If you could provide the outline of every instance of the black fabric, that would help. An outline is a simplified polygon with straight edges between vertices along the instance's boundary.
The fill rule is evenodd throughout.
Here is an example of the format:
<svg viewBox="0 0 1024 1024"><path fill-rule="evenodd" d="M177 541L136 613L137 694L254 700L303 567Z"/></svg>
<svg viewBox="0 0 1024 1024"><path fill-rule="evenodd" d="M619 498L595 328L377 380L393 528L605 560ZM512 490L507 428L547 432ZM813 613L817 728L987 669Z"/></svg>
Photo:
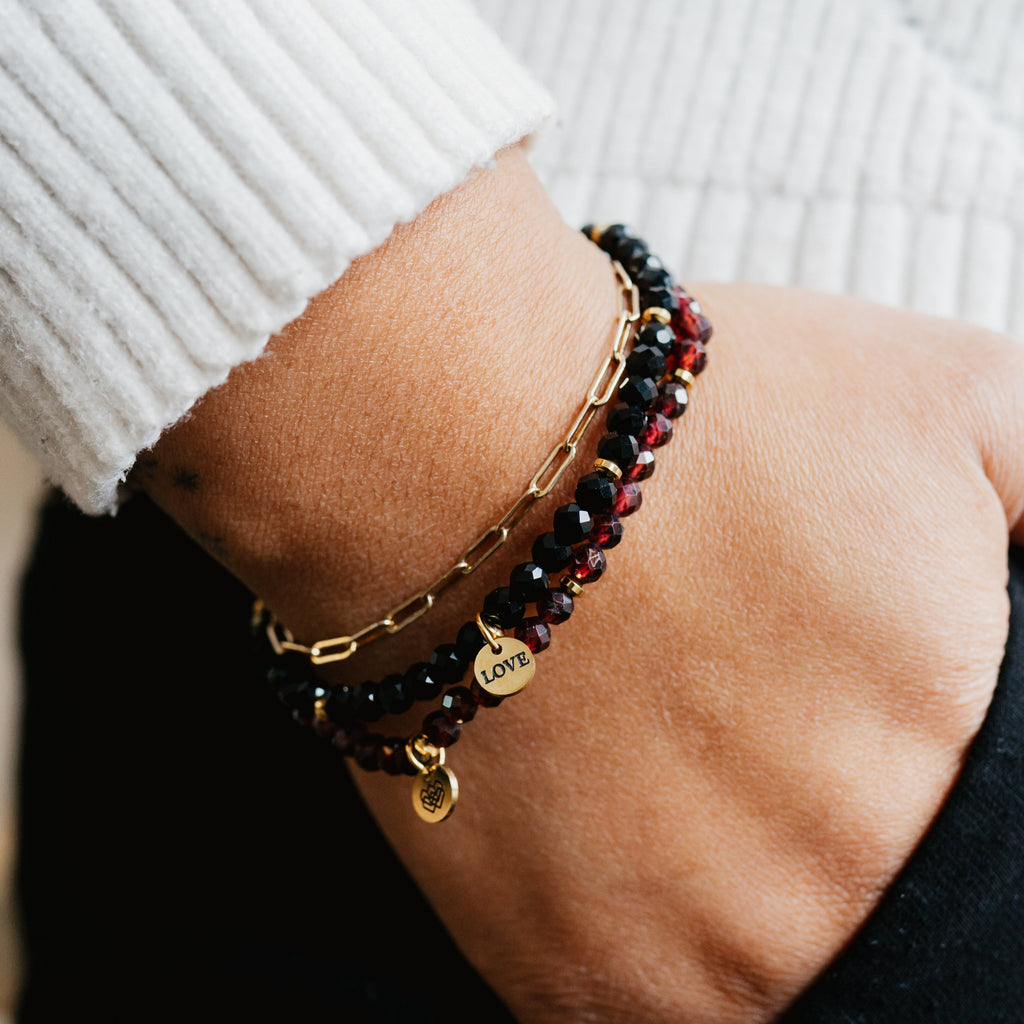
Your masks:
<svg viewBox="0 0 1024 1024"><path fill-rule="evenodd" d="M19 799L20 848L17 875L27 962L17 1024L63 1021L94 1011L106 1021L210 1020L429 1024L464 1021L510 1024L513 1019L458 952L367 814L339 758L330 746L291 722L275 698L239 665L248 659L249 594L144 499L133 499L115 519L82 517L55 494L41 511L40 528L23 583L21 633L25 681ZM1012 560L1013 633L996 697L955 792L915 857L846 953L783 1018L789 1024L1024 1021L1024 845L1024 615L1024 562Z"/></svg>

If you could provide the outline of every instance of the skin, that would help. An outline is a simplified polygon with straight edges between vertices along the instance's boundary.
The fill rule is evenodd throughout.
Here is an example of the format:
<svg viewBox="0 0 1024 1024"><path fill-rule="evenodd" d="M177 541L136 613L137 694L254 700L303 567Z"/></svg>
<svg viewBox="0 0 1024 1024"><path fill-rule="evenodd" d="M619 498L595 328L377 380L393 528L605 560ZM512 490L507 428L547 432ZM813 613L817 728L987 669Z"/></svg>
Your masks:
<svg viewBox="0 0 1024 1024"><path fill-rule="evenodd" d="M709 365L658 464L607 570L538 658L538 676L523 693L476 717L448 756L463 789L457 812L441 827L423 824L411 813L408 780L355 772L370 809L463 951L524 1022L769 1022L843 949L925 833L953 783L993 692L1007 631L1007 543L1024 540L1024 348L976 327L792 289L685 281L716 325ZM616 290L606 257L557 215L519 148L512 148L363 258L267 346L161 439L137 479L159 504L308 641L361 627L438 576L510 506L576 415L586 386L611 343ZM448 639L519 560L593 458L600 420L557 493L536 504L504 548L406 631L368 647L331 677L356 682L401 669ZM422 706L384 731L418 731Z"/></svg>

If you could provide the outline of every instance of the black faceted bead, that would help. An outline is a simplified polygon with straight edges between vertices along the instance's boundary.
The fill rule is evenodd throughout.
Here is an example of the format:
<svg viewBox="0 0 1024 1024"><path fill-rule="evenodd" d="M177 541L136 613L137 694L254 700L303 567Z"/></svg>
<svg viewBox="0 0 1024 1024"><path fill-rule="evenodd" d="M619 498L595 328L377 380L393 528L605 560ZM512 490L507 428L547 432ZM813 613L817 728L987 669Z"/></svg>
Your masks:
<svg viewBox="0 0 1024 1024"><path fill-rule="evenodd" d="M303 680L296 682L291 682L278 687L278 696L282 703L301 718L310 719L314 714L316 701L327 698L328 691L322 684L311 680Z"/></svg>
<svg viewBox="0 0 1024 1024"><path fill-rule="evenodd" d="M629 468L635 462L639 452L639 444L637 436L612 432L604 434L598 444L597 451L597 457L614 463L623 471Z"/></svg>
<svg viewBox="0 0 1024 1024"><path fill-rule="evenodd" d="M658 387L656 381L648 377L637 377L629 376L619 386L618 394L621 400L646 412L651 409L658 396ZM643 434L641 429L637 434Z"/></svg>
<svg viewBox="0 0 1024 1024"><path fill-rule="evenodd" d="M455 644L441 644L432 651L428 658L429 663L445 685L450 685L460 680L465 673L468 659L461 657ZM478 627L473 623L474 628L478 636L481 636Z"/></svg>
<svg viewBox="0 0 1024 1024"><path fill-rule="evenodd" d="M354 701L354 709L355 717L364 722L372 722L382 718L385 712L380 682L368 681L360 685L355 692Z"/></svg>
<svg viewBox="0 0 1024 1024"><path fill-rule="evenodd" d="M415 701L410 684L403 674L391 673L380 682L380 695L381 703L386 713L396 715L401 714L410 709Z"/></svg>
<svg viewBox="0 0 1024 1024"><path fill-rule="evenodd" d="M426 662L416 662L405 673L406 680L410 685L412 694L415 700L430 700L440 695L444 688L444 684L432 665Z"/></svg>
<svg viewBox="0 0 1024 1024"><path fill-rule="evenodd" d="M455 648L458 655L467 665L475 660L476 655L484 645L485 640L478 625L475 621L467 621L460 628L456 637Z"/></svg>
<svg viewBox="0 0 1024 1024"><path fill-rule="evenodd" d="M641 328L635 339L635 347L650 346L657 348L666 356L671 352L672 347L676 341L676 333L670 325L655 321L651 321Z"/></svg>
<svg viewBox="0 0 1024 1024"><path fill-rule="evenodd" d="M497 587L485 596L483 607L483 619L496 624L503 629L511 628L519 623L525 615L525 605L523 601L514 595L510 587Z"/></svg>
<svg viewBox="0 0 1024 1024"><path fill-rule="evenodd" d="M296 684L311 679L311 664L305 656L296 652L288 651L280 656L275 656L273 662L266 668L265 677L268 683L276 689L288 684Z"/></svg>
<svg viewBox="0 0 1024 1024"><path fill-rule="evenodd" d="M606 421L608 431L638 437L642 434L646 426L646 418L644 410L624 402L619 402L610 409Z"/></svg>
<svg viewBox="0 0 1024 1024"><path fill-rule="evenodd" d="M575 498L580 507L594 514L609 511L615 502L616 492L615 481L603 473L597 472L592 472L580 478L575 491Z"/></svg>
<svg viewBox="0 0 1024 1024"><path fill-rule="evenodd" d="M531 553L533 561L548 573L558 572L567 566L572 556L572 547L559 541L553 532L548 532L538 536L534 542Z"/></svg>
<svg viewBox="0 0 1024 1024"><path fill-rule="evenodd" d="M540 565L534 562L525 562L518 565L510 571L509 588L515 596L525 603L532 603L545 593L549 584L547 573Z"/></svg>
<svg viewBox="0 0 1024 1024"><path fill-rule="evenodd" d="M650 251L646 243L640 239L627 237L616 247L615 256L631 279L635 278L638 273L645 267L650 256Z"/></svg>
<svg viewBox="0 0 1024 1024"><path fill-rule="evenodd" d="M558 508L553 515L553 531L555 539L560 543L571 545L583 540L589 536L592 523L592 517L589 511L583 508L577 503L568 503ZM542 565L535 556L535 561Z"/></svg>
<svg viewBox="0 0 1024 1024"><path fill-rule="evenodd" d="M599 247L614 258L618 258L616 254L619 247L625 240L639 238L638 232L623 223L617 223L608 226L603 232L598 242Z"/></svg>
<svg viewBox="0 0 1024 1024"><path fill-rule="evenodd" d="M671 313L677 313L680 308L679 298L674 288L652 288L640 291L641 303L644 308L653 307L660 307Z"/></svg>
<svg viewBox="0 0 1024 1024"><path fill-rule="evenodd" d="M338 685L330 689L324 703L324 710L330 720L336 724L341 725L350 723L355 718L355 698L356 690L350 687Z"/></svg>
<svg viewBox="0 0 1024 1024"><path fill-rule="evenodd" d="M642 295L657 290L671 290L675 284L671 275L656 258L651 258L645 267L637 275L634 281Z"/></svg>
<svg viewBox="0 0 1024 1024"><path fill-rule="evenodd" d="M658 347L649 345L640 345L633 348L627 357L626 366L628 375L647 377L658 381L665 375L667 366L665 353Z"/></svg>

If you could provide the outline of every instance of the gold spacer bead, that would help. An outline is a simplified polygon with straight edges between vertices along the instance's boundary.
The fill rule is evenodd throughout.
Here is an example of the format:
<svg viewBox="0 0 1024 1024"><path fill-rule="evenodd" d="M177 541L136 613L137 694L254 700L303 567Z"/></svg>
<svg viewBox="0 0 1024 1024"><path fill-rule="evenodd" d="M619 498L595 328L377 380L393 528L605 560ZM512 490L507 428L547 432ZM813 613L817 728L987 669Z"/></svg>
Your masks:
<svg viewBox="0 0 1024 1024"><path fill-rule="evenodd" d="M648 307L642 312L641 317L642 321L647 323L653 320L666 325L670 324L671 319L671 315L669 311L661 307Z"/></svg>
<svg viewBox="0 0 1024 1024"><path fill-rule="evenodd" d="M606 474L615 480L619 480L622 476L622 470L617 464L610 460L598 458L594 463L594 470Z"/></svg>
<svg viewBox="0 0 1024 1024"><path fill-rule="evenodd" d="M567 590L574 598L580 596L583 592L583 587L577 581L566 575L561 578L560 583L563 589Z"/></svg>
<svg viewBox="0 0 1024 1024"><path fill-rule="evenodd" d="M680 368L676 368L672 374L672 379L684 385L689 390L695 382L695 377L690 371Z"/></svg>

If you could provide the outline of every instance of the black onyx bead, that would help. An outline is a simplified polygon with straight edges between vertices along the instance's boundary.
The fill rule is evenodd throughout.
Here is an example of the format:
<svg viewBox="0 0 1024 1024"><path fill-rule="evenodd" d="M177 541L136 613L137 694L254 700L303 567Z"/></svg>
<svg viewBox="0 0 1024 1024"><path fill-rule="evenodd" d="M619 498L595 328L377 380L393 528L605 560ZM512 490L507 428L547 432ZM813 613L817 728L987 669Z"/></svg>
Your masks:
<svg viewBox="0 0 1024 1024"><path fill-rule="evenodd" d="M640 239L626 237L616 246L615 257L632 280L645 266L650 256L650 251L646 243Z"/></svg>
<svg viewBox="0 0 1024 1024"><path fill-rule="evenodd" d="M487 621L495 623L503 629L511 628L519 623L525 615L525 603L515 595L509 587L497 587L485 596L483 607L483 616Z"/></svg>
<svg viewBox="0 0 1024 1024"><path fill-rule="evenodd" d="M648 261L646 266L636 276L634 281L642 295L659 290L671 290L674 284L671 274L666 270L659 260L653 258Z"/></svg>
<svg viewBox="0 0 1024 1024"><path fill-rule="evenodd" d="M610 510L615 500L616 489L614 480L601 472L590 472L579 479L575 492L576 503L581 507L592 513L600 513Z"/></svg>
<svg viewBox="0 0 1024 1024"><path fill-rule="evenodd" d="M353 720L355 713L355 690L347 686L338 685L330 689L324 703L324 710L330 720L338 725L347 724Z"/></svg>
<svg viewBox="0 0 1024 1024"><path fill-rule="evenodd" d="M606 420L606 424L609 431L624 434L628 434L637 437L642 433L646 425L646 418L644 410L624 402L619 402L610 409Z"/></svg>
<svg viewBox="0 0 1024 1024"><path fill-rule="evenodd" d="M582 226L580 230L583 235L589 239L592 239L595 225L591 223L587 223Z"/></svg>
<svg viewBox="0 0 1024 1024"><path fill-rule="evenodd" d="M471 620L464 623L460 628L456 637L455 646L457 654L467 664L473 661L485 642L484 638L477 623Z"/></svg>
<svg viewBox="0 0 1024 1024"><path fill-rule="evenodd" d="M465 673L468 659L461 657L455 644L440 644L432 651L428 658L428 662L445 685L450 685L460 680ZM478 636L480 636L480 632L474 622L473 626Z"/></svg>
<svg viewBox="0 0 1024 1024"><path fill-rule="evenodd" d="M511 570L509 580L509 588L515 596L525 603L531 603L535 601L546 592L549 583L547 574L541 566L534 562L523 562Z"/></svg>
<svg viewBox="0 0 1024 1024"><path fill-rule="evenodd" d="M572 615L574 608L573 596L561 588L552 588L542 599L537 602L537 614L543 621L553 624L557 624L565 621Z"/></svg>
<svg viewBox="0 0 1024 1024"><path fill-rule="evenodd" d="M639 450L639 443L636 436L618 433L606 433L598 443L597 452L597 457L615 463L623 472L635 463Z"/></svg>
<svg viewBox="0 0 1024 1024"><path fill-rule="evenodd" d="M572 556L572 546L559 541L553 532L547 532L538 536L533 544L531 553L533 561L548 573L558 572L567 566Z"/></svg>
<svg viewBox="0 0 1024 1024"><path fill-rule="evenodd" d="M310 678L311 666L305 655L289 651L280 656L275 656L273 662L267 667L265 675L268 683L276 689L288 684L297 684Z"/></svg>
<svg viewBox="0 0 1024 1024"><path fill-rule="evenodd" d="M386 713L394 715L401 714L410 709L415 701L410 683L402 674L392 673L381 680L380 687L381 702Z"/></svg>
<svg viewBox="0 0 1024 1024"><path fill-rule="evenodd" d="M592 523L591 513L576 503L568 503L558 508L553 515L553 530L554 536L559 543L571 545L585 539L589 536Z"/></svg>
<svg viewBox="0 0 1024 1024"><path fill-rule="evenodd" d="M606 227L597 243L599 247L614 258L618 258L616 254L619 247L625 240L639 238L637 232L626 224L616 223Z"/></svg>
<svg viewBox="0 0 1024 1024"><path fill-rule="evenodd" d="M670 325L652 321L639 330L635 340L635 347L648 346L657 348L666 357L670 352L677 339L675 332Z"/></svg>
<svg viewBox="0 0 1024 1024"><path fill-rule="evenodd" d="M385 712L381 687L378 682L368 681L360 685L355 692L354 701L354 714L360 721L371 722L381 719Z"/></svg>
<svg viewBox="0 0 1024 1024"><path fill-rule="evenodd" d="M277 689L278 696L282 703L301 718L311 718L314 713L316 700L325 699L328 693L327 689L317 682L309 680L287 682Z"/></svg>
<svg viewBox="0 0 1024 1024"><path fill-rule="evenodd" d="M621 400L646 412L651 408L658 397L658 390L657 383L649 377L639 377L629 376L620 385L618 394ZM642 429L636 433L642 433Z"/></svg>
<svg viewBox="0 0 1024 1024"><path fill-rule="evenodd" d="M444 685L433 666L426 662L416 662L405 673L406 682L410 685L412 694L415 700L427 701L436 698L444 689Z"/></svg>
<svg viewBox="0 0 1024 1024"><path fill-rule="evenodd" d="M628 375L647 377L658 381L665 375L667 366L666 355L656 346L643 345L634 347L627 358L626 367Z"/></svg>
<svg viewBox="0 0 1024 1024"><path fill-rule="evenodd" d="M652 288L645 290L641 290L641 302L644 307L660 307L671 313L677 313L680 308L680 300L677 292L673 287L667 288Z"/></svg>

